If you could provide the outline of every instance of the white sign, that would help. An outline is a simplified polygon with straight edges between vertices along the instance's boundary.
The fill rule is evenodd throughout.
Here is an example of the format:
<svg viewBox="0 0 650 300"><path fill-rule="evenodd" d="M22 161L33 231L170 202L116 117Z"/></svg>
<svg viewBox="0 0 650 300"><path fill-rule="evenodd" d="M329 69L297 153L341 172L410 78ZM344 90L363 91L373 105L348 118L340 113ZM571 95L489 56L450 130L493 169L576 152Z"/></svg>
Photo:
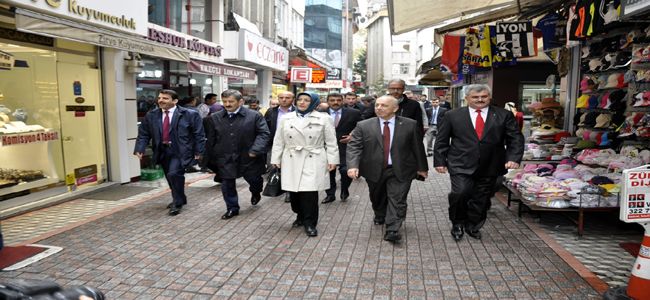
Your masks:
<svg viewBox="0 0 650 300"><path fill-rule="evenodd" d="M195 59L216 62L222 62L221 55L223 48L217 44L206 40L200 39L190 35L179 32L151 23L148 23L148 39L157 43L188 50L190 51L190 57Z"/></svg>
<svg viewBox="0 0 650 300"><path fill-rule="evenodd" d="M625 222L629 223L634 222L642 223L646 222L650 222L650 165L646 165L641 167L625 170L623 171L622 186L620 210L620 219Z"/></svg>
<svg viewBox="0 0 650 300"><path fill-rule="evenodd" d="M148 13L148 1L144 0L113 0L109 1L103 0L6 0L10 5L35 10L44 14L57 16L85 23L108 28L119 31L145 36L147 35Z"/></svg>
<svg viewBox="0 0 650 300"><path fill-rule="evenodd" d="M312 68L292 67L291 70L291 82L294 83L311 83L312 79Z"/></svg>
<svg viewBox="0 0 650 300"><path fill-rule="evenodd" d="M307 83L306 86L307 88L322 89L340 89L344 88L343 80L328 80L324 83Z"/></svg>
<svg viewBox="0 0 650 300"><path fill-rule="evenodd" d="M226 47L224 51L225 60L236 60L243 61L257 65L267 67L278 71L287 72L288 70L289 53L287 49L272 42L260 36L242 29L238 32L234 31L225 31L225 40L230 41L238 40L238 49L236 50L231 47Z"/></svg>

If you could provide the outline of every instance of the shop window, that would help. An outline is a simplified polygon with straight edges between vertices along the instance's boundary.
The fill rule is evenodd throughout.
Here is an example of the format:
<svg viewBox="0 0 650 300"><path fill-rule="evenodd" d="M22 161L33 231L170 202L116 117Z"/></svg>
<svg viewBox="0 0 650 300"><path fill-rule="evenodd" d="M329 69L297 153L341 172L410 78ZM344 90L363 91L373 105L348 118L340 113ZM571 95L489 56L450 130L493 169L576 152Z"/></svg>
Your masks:
<svg viewBox="0 0 650 300"><path fill-rule="evenodd" d="M207 35L205 23L206 19L206 0L185 0L181 1L169 0L149 0L149 22L197 37L203 39L207 39Z"/></svg>
<svg viewBox="0 0 650 300"><path fill-rule="evenodd" d="M552 89L547 87L543 84L523 84L521 89L522 93L521 100L521 107L524 115L532 115L532 112L527 107L534 102L541 102L545 98L553 98L555 97Z"/></svg>

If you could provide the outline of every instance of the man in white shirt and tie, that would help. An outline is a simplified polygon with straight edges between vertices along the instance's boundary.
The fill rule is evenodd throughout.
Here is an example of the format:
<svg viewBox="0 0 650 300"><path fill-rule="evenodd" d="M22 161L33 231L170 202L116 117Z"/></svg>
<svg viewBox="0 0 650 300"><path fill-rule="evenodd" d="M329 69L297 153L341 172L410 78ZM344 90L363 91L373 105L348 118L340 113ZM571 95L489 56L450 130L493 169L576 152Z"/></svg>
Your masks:
<svg viewBox="0 0 650 300"><path fill-rule="evenodd" d="M437 127L444 115L447 109L439 106L439 99L436 95L431 98L431 117L429 120L429 125L425 135L425 140L427 148L427 156L433 156L433 142L438 132Z"/></svg>

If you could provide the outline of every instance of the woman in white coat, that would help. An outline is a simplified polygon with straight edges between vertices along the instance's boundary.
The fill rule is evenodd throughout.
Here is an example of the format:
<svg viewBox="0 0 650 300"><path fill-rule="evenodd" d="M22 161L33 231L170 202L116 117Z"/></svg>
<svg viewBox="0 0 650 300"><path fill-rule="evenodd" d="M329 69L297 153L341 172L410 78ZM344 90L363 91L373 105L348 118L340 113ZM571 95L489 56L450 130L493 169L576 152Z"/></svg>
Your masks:
<svg viewBox="0 0 650 300"><path fill-rule="evenodd" d="M290 199L292 210L298 215L293 227L304 226L307 236L317 236L318 206L318 192L329 188L329 171L334 170L339 163L339 156L334 124L330 115L313 110L319 105L320 101L317 94L304 92L297 95L295 103L296 111L286 115L280 120L273 143L271 162L274 166L281 169L281 185L283 190L290 192Z"/></svg>

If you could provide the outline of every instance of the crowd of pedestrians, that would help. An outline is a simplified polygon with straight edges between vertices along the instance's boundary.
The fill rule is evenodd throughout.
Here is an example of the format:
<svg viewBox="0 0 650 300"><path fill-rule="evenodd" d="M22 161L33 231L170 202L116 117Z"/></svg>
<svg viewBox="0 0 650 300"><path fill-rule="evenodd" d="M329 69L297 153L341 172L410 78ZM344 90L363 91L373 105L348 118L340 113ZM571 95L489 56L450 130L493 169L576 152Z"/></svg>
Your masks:
<svg viewBox="0 0 650 300"><path fill-rule="evenodd" d="M215 110L217 94L207 94L202 104L197 105L194 101L180 101L173 90L160 90L157 101L158 107L149 111L140 126L134 154L141 158L147 145L151 143L154 161L162 166L172 194L172 201L168 206L170 216L178 215L187 201L184 191L184 174L186 169L200 162L215 173L215 181L219 181L226 209L221 219L229 219L239 215L240 206L235 180L242 177L248 183L251 205L259 204L263 187L263 174L273 168L279 168L281 175L281 187L296 217L293 227L303 227L307 236L318 236L319 192L326 191L326 197L319 203L324 204L336 201L337 171L340 176L340 201L345 202L350 196L349 188L353 180L363 176L367 184L374 214L373 224L385 228L384 240L394 243L401 241L400 229L407 213L407 198L413 179L426 180L429 170L427 156L433 156L433 165L438 173L449 173L451 184L449 199L449 216L451 224L451 236L458 242L466 232L470 237L481 239L480 228L485 224L494 182L510 168L518 168L523 154L523 137L512 112L491 105L492 95L488 85L471 85L466 88L465 106L452 109L448 102L433 95L429 99L405 90L406 84L402 79L388 81L387 94L377 98L370 96L359 98L353 93L330 93L324 102L316 93L304 92L295 95L289 91L280 92L270 108L260 108L258 99L245 97L237 90L227 90L221 93L222 104Z"/></svg>

